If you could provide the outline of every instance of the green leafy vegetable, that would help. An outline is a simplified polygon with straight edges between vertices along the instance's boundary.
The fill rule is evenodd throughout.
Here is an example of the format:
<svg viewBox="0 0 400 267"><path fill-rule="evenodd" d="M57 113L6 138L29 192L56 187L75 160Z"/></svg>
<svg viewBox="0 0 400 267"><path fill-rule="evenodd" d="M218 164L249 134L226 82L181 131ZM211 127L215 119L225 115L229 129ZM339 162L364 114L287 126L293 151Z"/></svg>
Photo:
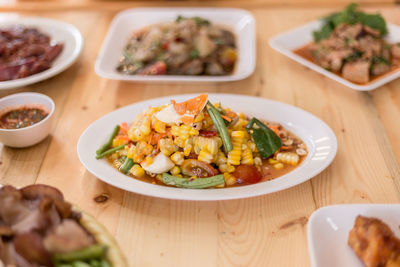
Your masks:
<svg viewBox="0 0 400 267"><path fill-rule="evenodd" d="M208 114L209 114L222 140L224 147L226 153L227 153L233 149L233 146L226 126L224 121L221 116L220 112L218 110L213 104L208 101L206 105Z"/></svg>
<svg viewBox="0 0 400 267"><path fill-rule="evenodd" d="M255 143L260 154L263 159L267 158L274 154L282 145L280 137L273 131L256 118L252 118L246 126L247 131L250 133Z"/></svg>
<svg viewBox="0 0 400 267"><path fill-rule="evenodd" d="M190 54L190 58L193 59L197 58L199 55L199 53L197 49L192 49L194 50L191 50Z"/></svg>
<svg viewBox="0 0 400 267"><path fill-rule="evenodd" d="M207 188L223 184L225 183L224 175L222 174L210 177L204 178L198 178L194 179L190 178L185 178L177 177L170 175L167 173L163 173L162 178L162 182L167 185L192 189L200 189Z"/></svg>
<svg viewBox="0 0 400 267"><path fill-rule="evenodd" d="M176 20L176 22L180 22L184 20L191 19L195 21L197 25L198 26L209 25L210 23L209 21L203 18L196 16L191 18L187 18L180 15L179 15Z"/></svg>
<svg viewBox="0 0 400 267"><path fill-rule="evenodd" d="M380 14L368 14L358 10L358 5L354 3L350 3L343 11L334 13L324 18L323 17L324 24L319 31L313 31L314 40L317 42L329 37L333 30L338 26L343 23L352 24L360 23L367 26L380 32L381 36L385 35L387 33L387 29L386 22Z"/></svg>
<svg viewBox="0 0 400 267"><path fill-rule="evenodd" d="M207 20L200 17L196 16L192 18L196 23L199 26L205 25L209 25L211 23Z"/></svg>

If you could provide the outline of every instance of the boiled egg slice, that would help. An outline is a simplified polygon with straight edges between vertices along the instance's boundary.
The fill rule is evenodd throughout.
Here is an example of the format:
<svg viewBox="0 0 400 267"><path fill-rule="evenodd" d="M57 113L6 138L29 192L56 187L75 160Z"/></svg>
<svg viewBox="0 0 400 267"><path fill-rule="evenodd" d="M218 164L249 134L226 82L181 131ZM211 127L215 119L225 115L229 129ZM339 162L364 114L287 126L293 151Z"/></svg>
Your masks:
<svg viewBox="0 0 400 267"><path fill-rule="evenodd" d="M160 111L155 115L157 119L165 123L171 124L172 123L178 124L183 123L188 125L192 124L196 116L202 111L206 104L208 99L208 94L203 94L196 97L180 103L176 103L173 99L171 102L173 102Z"/></svg>

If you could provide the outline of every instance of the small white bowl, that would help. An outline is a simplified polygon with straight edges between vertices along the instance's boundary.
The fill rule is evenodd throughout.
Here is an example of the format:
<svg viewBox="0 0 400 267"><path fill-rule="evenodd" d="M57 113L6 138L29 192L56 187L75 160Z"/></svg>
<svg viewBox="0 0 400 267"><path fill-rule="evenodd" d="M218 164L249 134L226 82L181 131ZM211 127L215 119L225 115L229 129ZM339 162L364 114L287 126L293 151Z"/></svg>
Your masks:
<svg viewBox="0 0 400 267"><path fill-rule="evenodd" d="M48 116L39 122L31 126L18 129L0 129L0 142L7 146L20 148L34 145L38 143L48 136L51 130L55 105L52 99L45 95L38 93L17 93L0 99L0 116L4 114L3 110L9 111L14 108L17 108L23 106L38 106L46 108L48 112Z"/></svg>

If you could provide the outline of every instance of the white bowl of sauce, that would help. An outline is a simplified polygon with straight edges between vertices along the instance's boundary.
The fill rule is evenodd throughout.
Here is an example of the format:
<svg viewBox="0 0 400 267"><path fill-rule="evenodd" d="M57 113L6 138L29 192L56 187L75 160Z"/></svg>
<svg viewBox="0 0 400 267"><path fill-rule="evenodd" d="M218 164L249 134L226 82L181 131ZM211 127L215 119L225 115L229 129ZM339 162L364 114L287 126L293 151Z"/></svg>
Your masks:
<svg viewBox="0 0 400 267"><path fill-rule="evenodd" d="M55 105L52 99L45 95L38 93L19 93L0 98L0 142L7 146L20 148L34 145L40 142L48 136L51 130Z"/></svg>

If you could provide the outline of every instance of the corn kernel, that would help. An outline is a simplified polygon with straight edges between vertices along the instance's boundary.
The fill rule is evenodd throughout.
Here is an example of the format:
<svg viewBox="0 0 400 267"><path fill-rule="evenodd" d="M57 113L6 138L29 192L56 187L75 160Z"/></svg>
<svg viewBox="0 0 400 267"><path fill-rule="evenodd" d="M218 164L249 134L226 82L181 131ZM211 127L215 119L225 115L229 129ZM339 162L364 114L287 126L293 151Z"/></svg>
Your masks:
<svg viewBox="0 0 400 267"><path fill-rule="evenodd" d="M254 164L257 165L262 165L262 161L260 157L255 157L254 160Z"/></svg>
<svg viewBox="0 0 400 267"><path fill-rule="evenodd" d="M285 166L281 163L277 163L273 165L275 169L281 169Z"/></svg>
<svg viewBox="0 0 400 267"><path fill-rule="evenodd" d="M164 138L160 140L160 151L167 156L171 155L174 151L175 153L175 146L173 140L168 138Z"/></svg>
<svg viewBox="0 0 400 267"><path fill-rule="evenodd" d="M143 163L142 161L142 164L146 165L147 166L151 165L153 162L153 158L151 157L146 157Z"/></svg>
<svg viewBox="0 0 400 267"><path fill-rule="evenodd" d="M138 164L134 164L134 165L130 170L129 172L133 175L137 177L141 177L144 176L145 172L143 168Z"/></svg>
<svg viewBox="0 0 400 267"><path fill-rule="evenodd" d="M271 158L268 160L270 164L274 164L278 163L278 161L274 159Z"/></svg>
<svg viewBox="0 0 400 267"><path fill-rule="evenodd" d="M157 174L155 177L156 179L162 182L162 175L161 174Z"/></svg>
<svg viewBox="0 0 400 267"><path fill-rule="evenodd" d="M181 152L175 152L175 153L170 156L172 157L170 157L173 162L177 165L181 165L183 163L184 159L183 153Z"/></svg>
<svg viewBox="0 0 400 267"><path fill-rule="evenodd" d="M232 185L236 184L236 179L232 174L228 173L224 173L224 177L226 185Z"/></svg>
<svg viewBox="0 0 400 267"><path fill-rule="evenodd" d="M204 117L204 113L202 112L196 116L194 120L194 123L197 123L203 121Z"/></svg>
<svg viewBox="0 0 400 267"><path fill-rule="evenodd" d="M191 144L187 144L184 148L184 151L183 152L185 157L189 156L192 150L192 146Z"/></svg>
<svg viewBox="0 0 400 267"><path fill-rule="evenodd" d="M175 176L179 174L181 171L181 170L178 166L174 166L170 171L171 174Z"/></svg>
<svg viewBox="0 0 400 267"><path fill-rule="evenodd" d="M224 173L227 172L227 173L231 173L235 171L235 167L229 164L223 164L219 165L219 170Z"/></svg>
<svg viewBox="0 0 400 267"><path fill-rule="evenodd" d="M127 142L123 140L118 138L114 138L112 142L112 147L115 147L120 146L126 143Z"/></svg>

